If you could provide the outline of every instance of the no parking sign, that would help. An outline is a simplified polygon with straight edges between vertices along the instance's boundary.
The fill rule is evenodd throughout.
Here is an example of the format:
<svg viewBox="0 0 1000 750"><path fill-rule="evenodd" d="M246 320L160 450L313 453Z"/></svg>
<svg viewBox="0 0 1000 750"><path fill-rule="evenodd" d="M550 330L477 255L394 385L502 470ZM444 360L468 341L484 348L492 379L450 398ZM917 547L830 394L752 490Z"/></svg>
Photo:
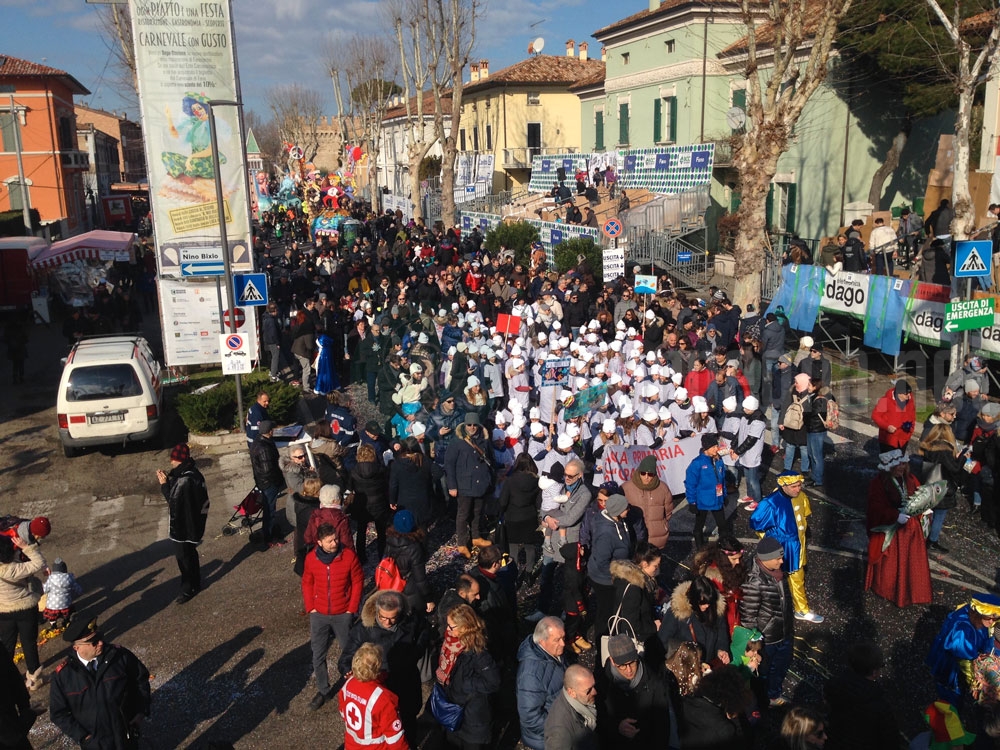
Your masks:
<svg viewBox="0 0 1000 750"><path fill-rule="evenodd" d="M248 339L241 334L228 333L219 335L221 360L223 375L246 374L252 372L252 366Z"/></svg>

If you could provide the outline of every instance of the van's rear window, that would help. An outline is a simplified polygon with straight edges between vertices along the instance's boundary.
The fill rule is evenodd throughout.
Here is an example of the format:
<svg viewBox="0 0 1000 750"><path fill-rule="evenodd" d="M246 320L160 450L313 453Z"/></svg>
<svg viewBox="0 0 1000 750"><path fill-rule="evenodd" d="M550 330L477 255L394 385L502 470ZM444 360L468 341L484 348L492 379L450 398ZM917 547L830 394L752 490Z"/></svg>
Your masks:
<svg viewBox="0 0 1000 750"><path fill-rule="evenodd" d="M128 364L105 365L77 367L72 372L66 387L66 400L70 402L92 401L102 399L140 396L143 388L133 367Z"/></svg>

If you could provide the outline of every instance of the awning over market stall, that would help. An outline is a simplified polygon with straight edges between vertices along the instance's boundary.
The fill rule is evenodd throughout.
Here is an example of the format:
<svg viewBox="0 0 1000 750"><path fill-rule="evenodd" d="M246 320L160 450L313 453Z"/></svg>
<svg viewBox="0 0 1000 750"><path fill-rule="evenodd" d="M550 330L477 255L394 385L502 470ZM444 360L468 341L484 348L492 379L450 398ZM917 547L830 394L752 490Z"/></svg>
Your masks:
<svg viewBox="0 0 1000 750"><path fill-rule="evenodd" d="M68 262L79 260L120 261L130 261L135 233L95 230L71 238L54 243L32 260L32 266L37 269L53 268Z"/></svg>

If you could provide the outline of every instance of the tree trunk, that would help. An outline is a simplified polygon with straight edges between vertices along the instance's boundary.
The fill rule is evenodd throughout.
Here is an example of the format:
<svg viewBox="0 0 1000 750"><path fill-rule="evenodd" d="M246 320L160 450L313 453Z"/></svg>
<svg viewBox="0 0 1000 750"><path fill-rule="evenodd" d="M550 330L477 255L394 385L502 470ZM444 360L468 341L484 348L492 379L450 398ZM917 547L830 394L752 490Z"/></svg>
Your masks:
<svg viewBox="0 0 1000 750"><path fill-rule="evenodd" d="M895 136L883 162L874 174L869 192L868 203L873 206L875 211L880 210L881 197L885 182L899 165L901 153L907 143L910 130L908 121Z"/></svg>
<svg viewBox="0 0 1000 750"><path fill-rule="evenodd" d="M974 230L976 221L975 210L969 187L969 166L970 160L969 129L975 83L970 81L961 81L959 87L959 99L955 122L953 188L952 195L954 212L954 218L951 228L953 240L964 240L969 238Z"/></svg>
<svg viewBox="0 0 1000 750"><path fill-rule="evenodd" d="M737 167L741 176L740 185L740 205L737 213L738 225L734 240L734 254L736 273L736 287L734 291L734 302L744 308L750 303L759 306L761 291L761 274L767 261L766 204L771 182L777 171L777 157L760 159L756 155L765 150L745 143Z"/></svg>
<svg viewBox="0 0 1000 750"><path fill-rule="evenodd" d="M425 142L411 144L408 148L408 174L410 189L411 216L415 221L423 219L423 208L420 193L421 189L420 168L424 158L430 149L430 145Z"/></svg>
<svg viewBox="0 0 1000 750"><path fill-rule="evenodd" d="M454 195L454 167L457 150L455 135L450 135L443 141L441 173L441 197L442 215L441 219L446 229L455 225L456 221L456 207ZM457 125L453 124L451 133L455 133Z"/></svg>

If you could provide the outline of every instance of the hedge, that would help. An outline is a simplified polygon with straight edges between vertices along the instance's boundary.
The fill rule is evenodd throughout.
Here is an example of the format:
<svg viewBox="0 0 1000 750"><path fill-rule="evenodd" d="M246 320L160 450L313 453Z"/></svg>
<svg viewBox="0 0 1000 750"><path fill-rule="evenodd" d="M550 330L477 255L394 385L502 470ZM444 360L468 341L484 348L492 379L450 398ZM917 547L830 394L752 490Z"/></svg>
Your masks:
<svg viewBox="0 0 1000 750"><path fill-rule="evenodd" d="M228 376L215 387L200 393L181 393L177 399L177 412L190 432L203 434L242 428L242 415L236 414L236 392L234 379ZM269 414L272 420L279 424L292 423L295 418L295 409L301 394L299 389L285 383L270 383L268 372L256 372L242 377L244 408L248 408L262 388L270 394Z"/></svg>

